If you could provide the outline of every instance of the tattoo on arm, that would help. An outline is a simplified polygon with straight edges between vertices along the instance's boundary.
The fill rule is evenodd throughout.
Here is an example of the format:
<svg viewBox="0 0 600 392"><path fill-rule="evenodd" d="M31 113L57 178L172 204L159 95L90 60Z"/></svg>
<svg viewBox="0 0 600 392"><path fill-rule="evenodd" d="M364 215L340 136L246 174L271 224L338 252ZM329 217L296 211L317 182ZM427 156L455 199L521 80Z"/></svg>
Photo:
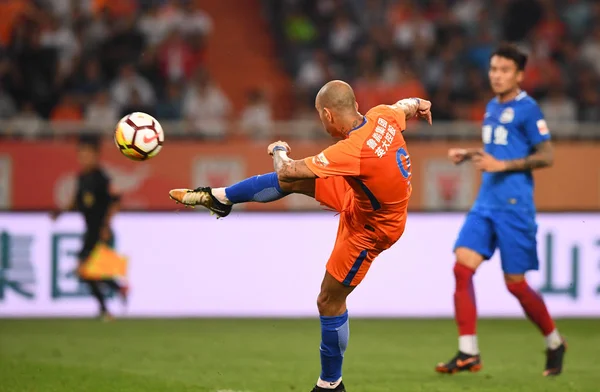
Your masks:
<svg viewBox="0 0 600 392"><path fill-rule="evenodd" d="M290 165L288 164L292 161L287 155L284 151L275 151L273 154L273 159L274 169L277 174L282 173L288 169L285 167Z"/></svg>
<svg viewBox="0 0 600 392"><path fill-rule="evenodd" d="M416 113L419 107L420 103L419 99L413 98L409 98L407 99L403 99L397 102L395 105L403 110L407 119L409 119L413 117Z"/></svg>
<svg viewBox="0 0 600 392"><path fill-rule="evenodd" d="M511 160L506 162L506 171L515 171L532 170L551 166L553 163L553 148L550 141L545 141L536 146L536 150L534 153L523 159Z"/></svg>
<svg viewBox="0 0 600 392"><path fill-rule="evenodd" d="M287 182L292 182L300 179L315 178L317 177L308 167L303 160L294 160L288 157L286 151L275 151L273 155L273 160L275 172L276 172L280 181Z"/></svg>

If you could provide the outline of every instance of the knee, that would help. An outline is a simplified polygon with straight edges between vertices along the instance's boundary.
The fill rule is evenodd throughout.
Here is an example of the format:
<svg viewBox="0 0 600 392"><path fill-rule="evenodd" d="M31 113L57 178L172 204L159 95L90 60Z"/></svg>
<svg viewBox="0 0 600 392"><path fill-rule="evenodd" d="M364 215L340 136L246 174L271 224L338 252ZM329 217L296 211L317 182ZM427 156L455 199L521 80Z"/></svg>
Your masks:
<svg viewBox="0 0 600 392"><path fill-rule="evenodd" d="M345 310L345 300L337 298L330 293L326 290L322 290L318 296L317 301L317 305L319 312L320 316L336 316L343 313Z"/></svg>
<svg viewBox="0 0 600 392"><path fill-rule="evenodd" d="M519 297L523 291L528 289L528 285L525 279L525 275L505 274L504 278L506 286L508 290L512 295Z"/></svg>
<svg viewBox="0 0 600 392"><path fill-rule="evenodd" d="M470 249L462 247L460 247L455 250L456 262L461 265L465 266L474 271L480 266L484 259L482 255Z"/></svg>

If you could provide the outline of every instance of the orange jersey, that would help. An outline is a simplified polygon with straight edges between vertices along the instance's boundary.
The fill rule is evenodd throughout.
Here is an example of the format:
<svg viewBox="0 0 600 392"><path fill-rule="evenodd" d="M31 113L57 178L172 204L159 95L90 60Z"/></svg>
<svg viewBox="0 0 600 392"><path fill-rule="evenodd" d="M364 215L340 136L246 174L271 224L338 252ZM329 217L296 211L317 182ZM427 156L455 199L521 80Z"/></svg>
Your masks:
<svg viewBox="0 0 600 392"><path fill-rule="evenodd" d="M411 165L406 143L402 134L406 126L405 114L401 109L386 105L380 105L373 108L366 113L363 124L350 132L348 138L329 147L316 156L304 159L307 166L320 178L343 176L353 191L353 201L351 206L361 223L373 223L392 241L396 240L403 231L408 200L412 191L411 182Z"/></svg>

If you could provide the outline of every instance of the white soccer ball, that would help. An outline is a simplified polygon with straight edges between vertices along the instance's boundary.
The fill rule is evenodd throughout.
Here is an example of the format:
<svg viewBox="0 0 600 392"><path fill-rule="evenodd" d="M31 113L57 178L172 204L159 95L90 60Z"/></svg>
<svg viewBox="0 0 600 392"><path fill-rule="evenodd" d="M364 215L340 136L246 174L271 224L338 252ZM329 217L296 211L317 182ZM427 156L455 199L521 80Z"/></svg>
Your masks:
<svg viewBox="0 0 600 392"><path fill-rule="evenodd" d="M114 136L115 144L123 155L132 160L141 161L149 159L157 155L161 150L164 140L164 133L161 125L156 119L148 114L140 112L134 112L122 118L118 123L115 129Z"/></svg>

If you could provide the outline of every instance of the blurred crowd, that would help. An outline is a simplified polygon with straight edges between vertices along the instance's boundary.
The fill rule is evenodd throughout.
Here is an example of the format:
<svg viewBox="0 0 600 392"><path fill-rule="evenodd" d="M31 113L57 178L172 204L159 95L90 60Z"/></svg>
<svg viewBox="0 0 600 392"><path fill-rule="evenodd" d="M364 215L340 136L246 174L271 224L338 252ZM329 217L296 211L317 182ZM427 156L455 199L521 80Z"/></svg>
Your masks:
<svg viewBox="0 0 600 392"><path fill-rule="evenodd" d="M274 32L285 67L295 79L299 104L310 103L319 87L329 79L338 78L350 81L355 88L360 108L368 108L381 102L393 104L399 97L422 96L432 99L436 120L462 120L479 122L483 117L486 102L491 96L486 78L489 57L495 45L502 40L517 42L530 55L523 87L538 100L548 119L557 131L569 132L568 128L559 125L578 121L591 122L600 120L600 1L585 0L263 0L263 6Z"/></svg>
<svg viewBox="0 0 600 392"><path fill-rule="evenodd" d="M314 96L323 82L336 78L348 80L355 88L361 109L409 96L427 97L434 102L435 120L481 121L486 102L491 96L486 78L489 55L497 43L503 40L518 42L530 55L523 87L539 101L554 132L574 133L573 122L594 122L600 120L600 1L575 0L262 0L262 10L275 41L281 63L292 78L293 118L315 121ZM46 124L74 124L78 128L110 131L121 116L134 111L145 111L164 121L180 121L201 136L220 138L227 134L228 121L232 119L232 102L207 71L207 43L213 32L213 19L202 9L203 0L0 0L0 135L18 134L35 137ZM266 95L259 87L248 92L246 106L239 115L242 126L256 136L268 136L273 126L272 108Z"/></svg>
<svg viewBox="0 0 600 392"><path fill-rule="evenodd" d="M86 123L86 129L111 130L122 115L135 111L144 111L166 120L187 118L192 121L206 111L206 107L227 110L228 101L219 90L212 91L212 82L204 67L206 60L206 40L210 36L213 22L209 16L191 0L1 0L0 5L0 116L3 135L18 133L33 137L39 134L45 120L62 125Z"/></svg>

